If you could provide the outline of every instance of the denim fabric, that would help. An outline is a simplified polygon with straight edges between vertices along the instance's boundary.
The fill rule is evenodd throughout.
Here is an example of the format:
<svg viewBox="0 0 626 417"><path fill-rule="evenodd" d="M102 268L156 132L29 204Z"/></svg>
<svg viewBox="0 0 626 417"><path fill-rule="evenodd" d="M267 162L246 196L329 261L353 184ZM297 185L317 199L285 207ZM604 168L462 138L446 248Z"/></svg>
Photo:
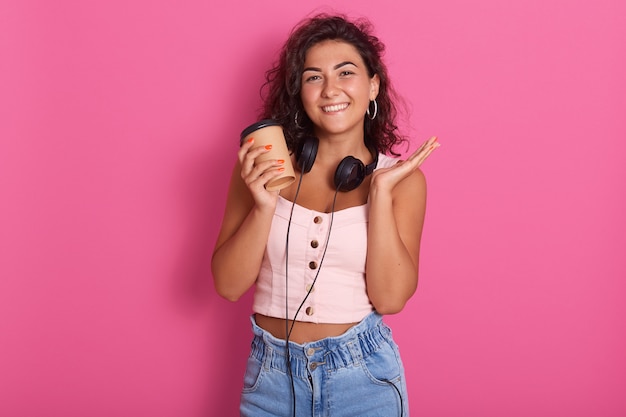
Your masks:
<svg viewBox="0 0 626 417"><path fill-rule="evenodd" d="M345 417L408 417L408 403L403 368L397 346L392 337L391 331L378 313L373 312L342 335L304 344L288 343L295 396L296 414L293 413L292 386L287 368L287 351L284 340L276 338L256 325L252 316L253 341L245 375L240 407L242 417Z"/></svg>

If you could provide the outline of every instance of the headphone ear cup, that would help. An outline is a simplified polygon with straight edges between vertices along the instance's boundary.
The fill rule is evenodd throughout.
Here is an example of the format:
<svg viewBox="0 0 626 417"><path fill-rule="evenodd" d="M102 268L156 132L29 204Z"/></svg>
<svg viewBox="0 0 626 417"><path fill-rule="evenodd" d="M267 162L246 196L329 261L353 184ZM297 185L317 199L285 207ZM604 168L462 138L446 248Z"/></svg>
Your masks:
<svg viewBox="0 0 626 417"><path fill-rule="evenodd" d="M354 190L361 184L365 177L365 167L360 160L351 156L346 156L339 164L335 172L334 181L335 187L340 191L346 192Z"/></svg>
<svg viewBox="0 0 626 417"><path fill-rule="evenodd" d="M307 173L311 170L315 160L318 148L319 140L315 137L308 137L303 140L299 146L296 155L296 162L299 169L303 174Z"/></svg>

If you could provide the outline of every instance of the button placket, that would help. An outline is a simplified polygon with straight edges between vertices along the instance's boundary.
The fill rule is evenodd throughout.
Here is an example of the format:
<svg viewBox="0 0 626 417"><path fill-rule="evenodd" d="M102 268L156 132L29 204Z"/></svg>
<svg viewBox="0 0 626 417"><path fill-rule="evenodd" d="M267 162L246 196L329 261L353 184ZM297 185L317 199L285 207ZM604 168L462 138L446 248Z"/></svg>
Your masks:
<svg viewBox="0 0 626 417"><path fill-rule="evenodd" d="M320 348L309 347L305 352L308 358L309 362L309 363L308 367L311 372L316 370L319 366L323 365L327 362L323 361L314 361L314 356Z"/></svg>
<svg viewBox="0 0 626 417"><path fill-rule="evenodd" d="M322 214L318 214L311 217L309 244L310 250L307 251L307 260L308 262L306 267L308 271L305 275L304 290L309 296L307 299L307 306L304 311L305 315L310 317L315 314L315 300L314 293L315 289L314 282L319 270L319 263L321 258L322 248L320 243L325 235L326 222Z"/></svg>

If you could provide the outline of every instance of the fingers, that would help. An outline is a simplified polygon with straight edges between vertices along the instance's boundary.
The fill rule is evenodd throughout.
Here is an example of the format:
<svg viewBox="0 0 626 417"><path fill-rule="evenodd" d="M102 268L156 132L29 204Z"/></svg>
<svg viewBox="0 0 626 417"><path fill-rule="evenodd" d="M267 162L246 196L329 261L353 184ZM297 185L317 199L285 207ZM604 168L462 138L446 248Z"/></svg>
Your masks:
<svg viewBox="0 0 626 417"><path fill-rule="evenodd" d="M418 167L425 161L432 152L440 146L440 144L437 137L432 137L425 142L407 159Z"/></svg>
<svg viewBox="0 0 626 417"><path fill-rule="evenodd" d="M269 151L263 147L252 148L254 144L254 139L250 138L243 144L238 152L238 157L242 167L242 171L241 173L243 178L247 177L252 172L255 167L255 161L258 156Z"/></svg>
<svg viewBox="0 0 626 417"><path fill-rule="evenodd" d="M238 152L238 157L240 162L242 166L246 163L246 156L248 156L249 152L254 144L254 138L250 138L245 142L243 143ZM256 151L257 151L255 156L251 158L248 162L254 162L254 160L258 154L262 153L263 148L258 149L257 147Z"/></svg>
<svg viewBox="0 0 626 417"><path fill-rule="evenodd" d="M279 176L285 170L281 163L278 162L272 163L268 161L258 165L250 173L250 174L244 177L244 182L248 185L250 189L264 189L267 184L275 178ZM262 168L267 165L269 165L269 167L265 169Z"/></svg>
<svg viewBox="0 0 626 417"><path fill-rule="evenodd" d="M284 170L284 160L271 159L260 161L258 157L270 151L272 145L254 147L254 139L251 138L243 144L238 152L238 156L241 166L241 177L249 188L263 188L270 181L281 174Z"/></svg>
<svg viewBox="0 0 626 417"><path fill-rule="evenodd" d="M419 154L428 151L429 149L432 150L437 147L440 146L438 142L437 143L438 139L435 135L424 142L418 149L414 154Z"/></svg>
<svg viewBox="0 0 626 417"><path fill-rule="evenodd" d="M432 146L433 144L437 142L437 137L435 137L433 136L420 145L420 147L413 153L416 154L417 154L421 152L428 147Z"/></svg>

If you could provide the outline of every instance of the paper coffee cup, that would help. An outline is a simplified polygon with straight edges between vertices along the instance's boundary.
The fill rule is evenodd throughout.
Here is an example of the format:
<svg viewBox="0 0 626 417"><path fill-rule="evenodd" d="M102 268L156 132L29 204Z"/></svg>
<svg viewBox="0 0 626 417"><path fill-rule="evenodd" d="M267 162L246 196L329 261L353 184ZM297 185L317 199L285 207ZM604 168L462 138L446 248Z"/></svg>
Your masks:
<svg viewBox="0 0 626 417"><path fill-rule="evenodd" d="M281 159L285 161L283 165L284 169L281 175L275 178L266 184L267 191L275 191L286 187L295 181L295 175L288 148L285 139L282 127L278 122L270 119L266 119L255 123L243 130L240 136L240 146L252 136L254 139L254 148L268 145L272 145L271 150L258 156L256 161L260 162L268 160L272 160Z"/></svg>

